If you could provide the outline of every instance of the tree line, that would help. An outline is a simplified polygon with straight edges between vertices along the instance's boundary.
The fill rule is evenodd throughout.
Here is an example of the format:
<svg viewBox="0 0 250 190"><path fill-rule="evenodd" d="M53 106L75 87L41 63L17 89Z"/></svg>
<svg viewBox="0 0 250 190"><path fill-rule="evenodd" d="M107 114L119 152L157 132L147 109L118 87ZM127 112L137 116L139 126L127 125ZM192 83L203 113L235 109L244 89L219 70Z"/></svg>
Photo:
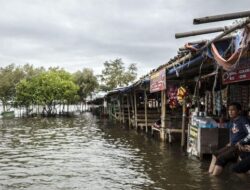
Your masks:
<svg viewBox="0 0 250 190"><path fill-rule="evenodd" d="M100 75L95 75L92 69L88 68L84 68L80 71L74 73L70 73L59 67L50 68L46 69L42 67L36 69L33 65L27 64L23 66L15 66L15 64L11 64L5 67L0 67L0 100L2 103L4 113L6 110L6 106L11 103L16 107L24 107L28 110L31 105L39 105L43 106L46 112L46 115L52 115L53 110L57 104L67 105L81 103L85 102L87 97L92 96L93 93L100 91L108 91L118 87L126 86L127 85L135 80L137 75L137 69L136 64L130 64L126 70L122 58L104 62L104 68Z"/></svg>

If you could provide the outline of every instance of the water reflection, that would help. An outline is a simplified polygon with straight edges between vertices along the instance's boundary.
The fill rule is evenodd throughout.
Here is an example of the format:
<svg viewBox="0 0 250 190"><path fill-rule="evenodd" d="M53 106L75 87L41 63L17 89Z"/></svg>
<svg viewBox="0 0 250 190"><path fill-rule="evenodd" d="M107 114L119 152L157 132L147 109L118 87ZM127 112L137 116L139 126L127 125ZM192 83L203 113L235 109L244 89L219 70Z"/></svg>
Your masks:
<svg viewBox="0 0 250 190"><path fill-rule="evenodd" d="M250 185L246 180L243 184L241 179L229 173L220 178L215 178L208 175L206 171L208 166L207 162L204 163L194 159L191 159L184 155L178 144L170 146L156 141L147 137L142 133L138 133L133 130L128 130L119 125L107 120L100 120L90 114L84 114L83 116L75 118L43 118L0 120L0 189L171 189L237 189L249 189Z"/></svg>

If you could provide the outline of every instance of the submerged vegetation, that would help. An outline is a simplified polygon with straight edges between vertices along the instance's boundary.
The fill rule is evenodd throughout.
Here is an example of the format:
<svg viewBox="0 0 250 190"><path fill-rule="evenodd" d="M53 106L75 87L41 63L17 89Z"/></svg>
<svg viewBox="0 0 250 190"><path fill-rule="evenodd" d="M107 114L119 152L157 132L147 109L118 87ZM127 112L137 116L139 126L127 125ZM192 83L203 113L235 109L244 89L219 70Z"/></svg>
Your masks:
<svg viewBox="0 0 250 190"><path fill-rule="evenodd" d="M29 110L31 106L38 105L43 107L43 112L48 116L54 115L55 105L63 105L63 110L65 105L76 104L80 103L85 105L87 97L91 97L94 92L110 90L117 87L127 85L136 79L136 73L137 69L135 64L130 65L127 71L125 69L124 64L120 58L115 60L104 63L104 70L102 71L102 75L96 76L91 68L85 68L81 71L78 71L74 73L70 73L61 68L52 68L46 69L42 67L36 68L31 65L27 64L23 66L16 66L12 64L5 67L0 67L0 99L3 108L3 112L7 112L6 107L10 104L16 107L25 107L27 115L29 114ZM100 85L97 79L101 80Z"/></svg>
<svg viewBox="0 0 250 190"><path fill-rule="evenodd" d="M69 105L70 104L76 103L79 99L77 92L79 88L73 81L73 77L70 74L63 70L48 70L50 71L43 72L39 75L33 77L29 79L22 79L16 86L16 97L15 102L20 106L24 106L28 109L30 105L43 105L47 115L52 115L52 111L55 107L56 103L61 103Z"/></svg>

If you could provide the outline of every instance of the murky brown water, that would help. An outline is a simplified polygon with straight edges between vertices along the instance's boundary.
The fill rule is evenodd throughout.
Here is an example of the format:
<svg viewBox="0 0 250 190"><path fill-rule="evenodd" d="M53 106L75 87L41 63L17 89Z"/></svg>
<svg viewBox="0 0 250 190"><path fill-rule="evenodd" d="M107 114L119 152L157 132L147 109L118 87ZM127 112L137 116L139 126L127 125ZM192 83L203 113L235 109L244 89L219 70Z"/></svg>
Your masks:
<svg viewBox="0 0 250 190"><path fill-rule="evenodd" d="M38 118L22 119L0 120L0 190L11 189L37 189L41 190L46 189L50 190L59 189L63 190L80 189L102 190L119 189L166 189L171 190L202 189L206 190L211 189L226 190L235 189L239 190L250 189L250 176L245 179L243 179L227 171L220 177L212 177L207 174L208 161L204 162L189 158L182 153L179 144L169 146L146 137L144 134L137 133L133 130L129 131L110 121L98 119L90 114L86 113L80 117L74 118L56 118L42 119Z"/></svg>

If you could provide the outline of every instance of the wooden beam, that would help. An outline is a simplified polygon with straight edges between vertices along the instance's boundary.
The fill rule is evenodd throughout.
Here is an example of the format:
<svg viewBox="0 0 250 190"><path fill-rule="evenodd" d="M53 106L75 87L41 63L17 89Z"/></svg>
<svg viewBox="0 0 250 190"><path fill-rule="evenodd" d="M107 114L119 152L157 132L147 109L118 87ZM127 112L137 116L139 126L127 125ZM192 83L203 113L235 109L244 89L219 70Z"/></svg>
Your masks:
<svg viewBox="0 0 250 190"><path fill-rule="evenodd" d="M180 38L192 36L205 34L217 32L223 31L222 36L219 35L219 38L217 40L230 33L245 26L245 25L249 23L249 20L250 18L249 18L244 21L238 24L236 24L232 26L227 26L215 28L206 29L194 31L189 32L179 33L175 34L176 39L177 38Z"/></svg>
<svg viewBox="0 0 250 190"><path fill-rule="evenodd" d="M199 78L204 79L205 79L215 75L217 74L217 71L214 71L214 72L204 75Z"/></svg>
<svg viewBox="0 0 250 190"><path fill-rule="evenodd" d="M193 24L201 24L213 22L222 21L228 20L241 18L246 17L250 17L250 11L242 11L244 12L240 12L224 14L209 16L198 18L193 19Z"/></svg>
<svg viewBox="0 0 250 190"><path fill-rule="evenodd" d="M211 28L205 29L194 31L180 33L176 33L175 36L176 39L181 38L193 36L205 34L220 32L224 31L228 28L226 27L217 27L215 28Z"/></svg>

